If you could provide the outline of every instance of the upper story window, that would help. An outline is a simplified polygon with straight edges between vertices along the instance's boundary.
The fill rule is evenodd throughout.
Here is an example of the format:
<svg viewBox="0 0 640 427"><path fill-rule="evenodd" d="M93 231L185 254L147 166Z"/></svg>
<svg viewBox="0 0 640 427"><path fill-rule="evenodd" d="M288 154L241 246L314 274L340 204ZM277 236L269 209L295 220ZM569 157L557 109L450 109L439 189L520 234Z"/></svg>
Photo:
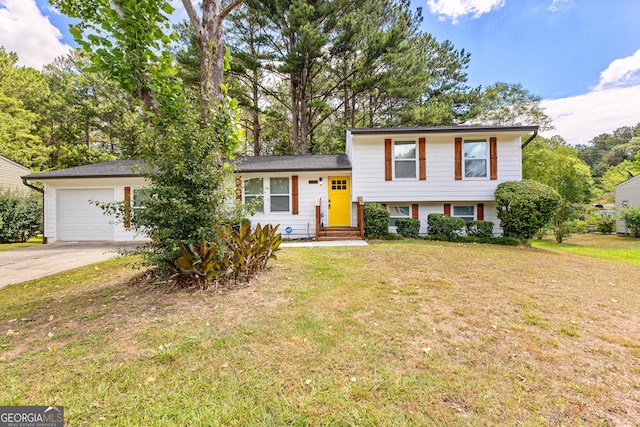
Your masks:
<svg viewBox="0 0 640 427"><path fill-rule="evenodd" d="M270 178L270 212L288 212L290 209L289 177L279 177L277 178Z"/></svg>
<svg viewBox="0 0 640 427"><path fill-rule="evenodd" d="M463 156L464 174L464 178L480 178L487 177L487 151L488 153L486 140L469 140L464 142Z"/></svg>
<svg viewBox="0 0 640 427"><path fill-rule="evenodd" d="M263 178L251 178L245 180L244 185L244 204L251 204L256 210L256 212L264 212L263 184Z"/></svg>
<svg viewBox="0 0 640 427"><path fill-rule="evenodd" d="M396 141L393 146L394 166L394 176L396 179L409 178L416 178L417 165L416 146L415 141Z"/></svg>

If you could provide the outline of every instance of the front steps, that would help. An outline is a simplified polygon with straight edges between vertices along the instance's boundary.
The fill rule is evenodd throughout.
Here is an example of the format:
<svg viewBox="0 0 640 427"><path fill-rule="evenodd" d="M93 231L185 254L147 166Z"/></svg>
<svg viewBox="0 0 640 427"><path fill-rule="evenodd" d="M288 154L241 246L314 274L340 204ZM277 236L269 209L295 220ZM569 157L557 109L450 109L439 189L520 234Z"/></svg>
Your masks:
<svg viewBox="0 0 640 427"><path fill-rule="evenodd" d="M320 227L320 231L317 237L317 241L327 241L350 240L362 240L360 229L357 227Z"/></svg>

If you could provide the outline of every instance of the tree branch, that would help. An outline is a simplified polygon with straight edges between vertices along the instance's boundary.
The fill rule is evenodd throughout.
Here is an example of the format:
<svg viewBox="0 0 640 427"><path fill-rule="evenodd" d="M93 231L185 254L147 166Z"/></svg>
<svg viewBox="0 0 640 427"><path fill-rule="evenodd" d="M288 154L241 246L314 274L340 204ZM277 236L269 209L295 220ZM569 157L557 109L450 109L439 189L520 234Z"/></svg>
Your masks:
<svg viewBox="0 0 640 427"><path fill-rule="evenodd" d="M225 19L227 15L244 2L246 0L233 0L228 6L224 8L220 14L220 19L221 21Z"/></svg>
<svg viewBox="0 0 640 427"><path fill-rule="evenodd" d="M109 0L109 4L112 9L118 14L119 18L124 19L126 18L126 16L120 4L117 3L113 0Z"/></svg>
<svg viewBox="0 0 640 427"><path fill-rule="evenodd" d="M201 33L202 27L200 19L191 1L192 0L182 0L182 2L196 33L198 35Z"/></svg>

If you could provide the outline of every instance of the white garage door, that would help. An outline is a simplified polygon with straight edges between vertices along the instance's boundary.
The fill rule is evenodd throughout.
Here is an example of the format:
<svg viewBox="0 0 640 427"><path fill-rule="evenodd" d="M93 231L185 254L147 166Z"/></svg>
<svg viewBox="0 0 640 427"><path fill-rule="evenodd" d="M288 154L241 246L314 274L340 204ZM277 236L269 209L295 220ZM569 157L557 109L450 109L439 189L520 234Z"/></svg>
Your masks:
<svg viewBox="0 0 640 427"><path fill-rule="evenodd" d="M104 215L102 209L89 201L114 202L114 189L92 189L90 190L57 190L57 240L64 241L113 241L115 237L115 229L112 218Z"/></svg>

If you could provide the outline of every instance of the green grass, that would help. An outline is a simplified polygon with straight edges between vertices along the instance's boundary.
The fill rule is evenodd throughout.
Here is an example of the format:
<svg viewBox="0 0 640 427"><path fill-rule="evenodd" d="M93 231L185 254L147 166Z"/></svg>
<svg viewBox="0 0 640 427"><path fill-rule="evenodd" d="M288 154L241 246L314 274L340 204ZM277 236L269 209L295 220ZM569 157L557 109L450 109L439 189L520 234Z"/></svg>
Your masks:
<svg viewBox="0 0 640 427"><path fill-rule="evenodd" d="M553 239L537 240L532 240L532 246L567 253L571 253L600 259L626 263L633 265L640 266L640 239L626 236L591 234L576 234L564 240L563 244L557 244Z"/></svg>
<svg viewBox="0 0 640 427"><path fill-rule="evenodd" d="M43 235L39 235L29 239L27 242L11 243L0 243L0 251L4 251L27 247L42 245L43 239Z"/></svg>
<svg viewBox="0 0 640 427"><path fill-rule="evenodd" d="M283 249L269 271L249 286L217 293L169 289L154 285L131 285L130 259L119 259L0 289L0 405L64 404L68 426L283 425L445 426L456 425L633 425L640 416L636 382L640 375L640 303L637 286L639 267L532 248L417 241L379 242L366 247Z"/></svg>

